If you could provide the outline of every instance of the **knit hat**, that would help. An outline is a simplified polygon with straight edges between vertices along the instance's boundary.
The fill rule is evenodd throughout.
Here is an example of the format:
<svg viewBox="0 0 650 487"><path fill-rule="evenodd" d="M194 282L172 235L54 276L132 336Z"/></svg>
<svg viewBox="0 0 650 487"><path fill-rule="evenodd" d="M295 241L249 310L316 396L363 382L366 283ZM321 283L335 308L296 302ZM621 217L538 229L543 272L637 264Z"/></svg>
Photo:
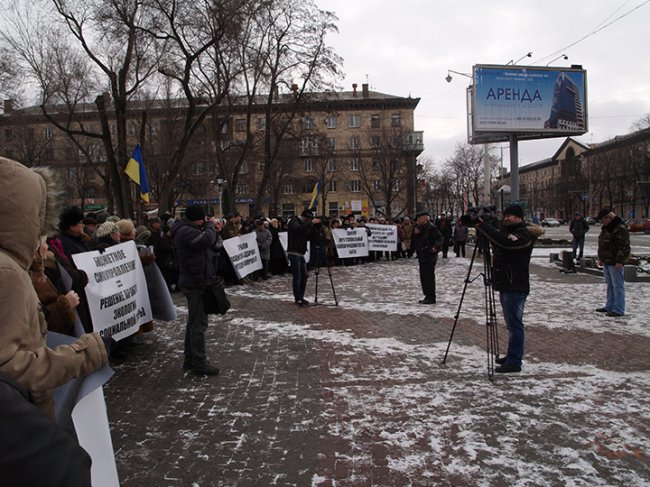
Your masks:
<svg viewBox="0 0 650 487"><path fill-rule="evenodd" d="M516 204L512 204L514 205L509 205L503 212L503 216L510 215L515 216L520 218L523 219L524 217L524 212L521 206Z"/></svg>
<svg viewBox="0 0 650 487"><path fill-rule="evenodd" d="M135 237L135 227L132 221L127 219L122 219L117 222L116 225L121 235L122 240L133 240Z"/></svg>
<svg viewBox="0 0 650 487"><path fill-rule="evenodd" d="M117 225L113 222L110 221L106 221L99 226L96 231L95 234L96 237L99 238L105 237L110 235L113 233L118 231Z"/></svg>
<svg viewBox="0 0 650 487"><path fill-rule="evenodd" d="M185 212L185 216L187 220L192 221L205 220L205 213L204 209L200 206L196 205L191 205L186 208Z"/></svg>
<svg viewBox="0 0 650 487"><path fill-rule="evenodd" d="M597 221L599 221L603 218L611 213L612 213L612 209L608 207L606 207L601 209L596 218Z"/></svg>
<svg viewBox="0 0 650 487"><path fill-rule="evenodd" d="M59 222L59 229L62 231L66 231L70 227L79 223L84 220L84 215L80 208L75 206L64 209L60 215Z"/></svg>
<svg viewBox="0 0 650 487"><path fill-rule="evenodd" d="M141 245L146 245L146 244L152 233L145 226L141 225L139 225L136 229L136 236L135 238L136 244Z"/></svg>
<svg viewBox="0 0 650 487"><path fill-rule="evenodd" d="M418 218L422 216L430 216L429 212L427 211L421 211L416 214L416 218Z"/></svg>

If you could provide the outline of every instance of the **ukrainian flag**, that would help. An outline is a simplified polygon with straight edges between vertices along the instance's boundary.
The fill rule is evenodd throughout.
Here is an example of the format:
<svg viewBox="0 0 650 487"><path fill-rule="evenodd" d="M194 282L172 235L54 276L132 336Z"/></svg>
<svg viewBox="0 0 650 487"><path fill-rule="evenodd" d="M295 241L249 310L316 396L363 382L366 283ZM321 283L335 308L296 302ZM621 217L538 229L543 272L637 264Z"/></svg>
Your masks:
<svg viewBox="0 0 650 487"><path fill-rule="evenodd" d="M140 187L140 193L141 197L145 202L149 203L149 196L150 190L144 165L142 155L140 144L137 144L131 157L127 164L124 172Z"/></svg>
<svg viewBox="0 0 650 487"><path fill-rule="evenodd" d="M317 209L318 201L318 197L320 192L322 188L322 179L319 179L315 184L315 185L313 189L311 199L309 205L308 204L308 209L312 210L316 210Z"/></svg>

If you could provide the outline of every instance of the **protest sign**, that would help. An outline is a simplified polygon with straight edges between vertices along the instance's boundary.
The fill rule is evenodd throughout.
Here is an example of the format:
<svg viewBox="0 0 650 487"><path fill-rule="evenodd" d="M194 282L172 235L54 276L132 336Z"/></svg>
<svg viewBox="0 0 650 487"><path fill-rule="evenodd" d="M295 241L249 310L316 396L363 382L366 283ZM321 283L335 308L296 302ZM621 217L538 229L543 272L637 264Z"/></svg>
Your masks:
<svg viewBox="0 0 650 487"><path fill-rule="evenodd" d="M255 232L234 237L223 241L223 245L236 273L238 278L242 279L254 271L262 269L262 263L256 239Z"/></svg>
<svg viewBox="0 0 650 487"><path fill-rule="evenodd" d="M369 251L398 251L398 237L397 226L392 225L368 224L366 225L372 232L368 239Z"/></svg>
<svg viewBox="0 0 650 487"><path fill-rule="evenodd" d="M340 258L357 257L364 257L368 256L368 238L366 228L355 228L353 229L333 229L332 232L334 239L337 252Z"/></svg>
<svg viewBox="0 0 650 487"><path fill-rule="evenodd" d="M122 339L138 331L139 326L152 320L152 315L144 272L136 246L133 240L107 248L103 254L96 250L72 255L76 267L85 271L89 281L85 290L94 330L103 336L111 336L116 340Z"/></svg>

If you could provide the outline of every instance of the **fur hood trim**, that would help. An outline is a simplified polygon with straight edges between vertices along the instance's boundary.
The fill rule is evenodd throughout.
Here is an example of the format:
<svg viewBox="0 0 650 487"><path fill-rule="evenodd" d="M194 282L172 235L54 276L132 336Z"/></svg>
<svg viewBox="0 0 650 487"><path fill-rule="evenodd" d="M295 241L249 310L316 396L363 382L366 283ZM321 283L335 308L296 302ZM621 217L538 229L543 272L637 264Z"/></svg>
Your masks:
<svg viewBox="0 0 650 487"><path fill-rule="evenodd" d="M50 237L58 233L58 223L60 211L64 204L60 181L55 172L50 167L34 167L30 168L43 179L45 187L45 194L42 202L40 216L41 214L41 221L40 236Z"/></svg>

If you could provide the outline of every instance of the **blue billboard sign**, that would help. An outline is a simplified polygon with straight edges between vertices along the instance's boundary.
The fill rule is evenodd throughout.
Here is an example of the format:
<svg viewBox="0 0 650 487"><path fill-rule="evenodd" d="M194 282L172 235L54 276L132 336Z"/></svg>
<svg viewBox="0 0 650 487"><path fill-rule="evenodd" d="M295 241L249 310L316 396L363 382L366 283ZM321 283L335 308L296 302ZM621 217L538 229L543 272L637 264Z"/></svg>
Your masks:
<svg viewBox="0 0 650 487"><path fill-rule="evenodd" d="M586 71L577 67L573 68L475 65L473 69L473 83L471 104L471 131L478 136L505 132L514 134L531 135L536 134L532 138L554 137L587 133Z"/></svg>

